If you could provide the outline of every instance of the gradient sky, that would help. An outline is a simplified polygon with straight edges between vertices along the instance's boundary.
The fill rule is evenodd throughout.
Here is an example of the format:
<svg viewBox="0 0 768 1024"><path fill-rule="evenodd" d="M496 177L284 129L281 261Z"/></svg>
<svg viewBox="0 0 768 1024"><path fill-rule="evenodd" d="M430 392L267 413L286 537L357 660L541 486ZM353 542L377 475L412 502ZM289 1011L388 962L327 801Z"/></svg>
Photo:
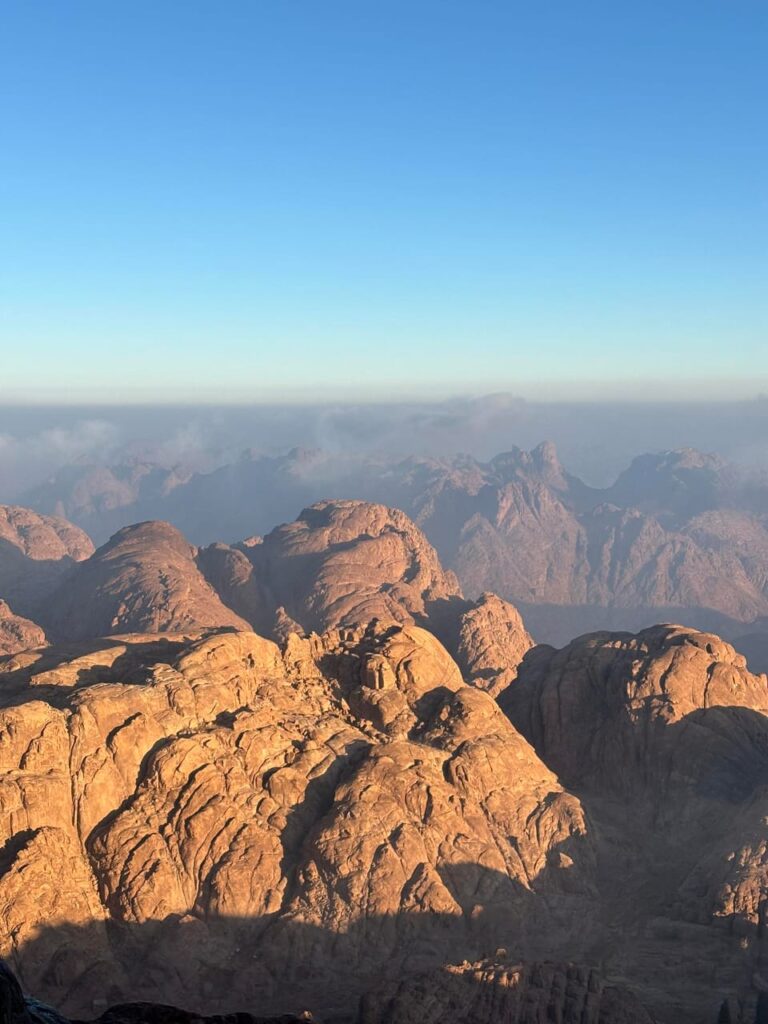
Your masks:
<svg viewBox="0 0 768 1024"><path fill-rule="evenodd" d="M631 397L751 394L768 388L768 8L765 0L647 0L640 2L437 0L110 0L106 2L7 0L0 7L0 341L0 398L122 401L142 398L236 400L254 398L425 395L507 389L524 394L602 394L611 385Z"/></svg>

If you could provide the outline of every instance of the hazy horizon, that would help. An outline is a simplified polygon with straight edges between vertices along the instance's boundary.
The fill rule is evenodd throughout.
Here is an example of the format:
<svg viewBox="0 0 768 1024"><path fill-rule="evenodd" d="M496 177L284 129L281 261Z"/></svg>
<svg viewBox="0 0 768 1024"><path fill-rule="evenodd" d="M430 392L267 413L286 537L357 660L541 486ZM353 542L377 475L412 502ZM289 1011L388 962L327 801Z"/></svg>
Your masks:
<svg viewBox="0 0 768 1024"><path fill-rule="evenodd" d="M467 454L484 461L513 447L529 449L546 440L555 442L565 468L597 487L609 484L635 456L651 451L690 447L713 453L751 469L768 470L768 400L663 402L536 402L499 392L483 396L430 402L332 403L217 405L4 405L0 406L0 500L13 501L63 467L81 460L111 465L132 458L205 470L237 459L246 448L278 456L296 447L319 448L332 455L443 456Z"/></svg>

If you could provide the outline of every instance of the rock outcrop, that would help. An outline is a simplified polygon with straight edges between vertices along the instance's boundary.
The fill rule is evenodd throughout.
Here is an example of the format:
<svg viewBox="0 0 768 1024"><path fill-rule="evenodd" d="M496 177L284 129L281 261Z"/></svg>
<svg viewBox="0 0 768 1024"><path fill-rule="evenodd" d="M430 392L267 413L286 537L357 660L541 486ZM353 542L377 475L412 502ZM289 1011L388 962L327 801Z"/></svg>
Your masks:
<svg viewBox="0 0 768 1024"><path fill-rule="evenodd" d="M320 1014L354 1014L359 995L378 981L506 944L516 955L564 946L584 929L582 910L594 899L594 853L579 800L568 794L486 693L464 685L456 666L434 636L415 626L381 630L343 629L306 639L291 634L284 650L252 633L219 633L192 641L179 636L133 637L20 654L0 665L5 707L0 714L0 835L4 844L0 878L1 949L29 990L69 1013L93 1015L93 999L164 1001L208 1011L257 1005L266 1013L311 1008Z"/></svg>
<svg viewBox="0 0 768 1024"><path fill-rule="evenodd" d="M458 965L448 965L438 970L387 984L364 999L359 1024L487 1024L498 1021L514 1024L654 1024L653 1018L633 995L620 987L609 985L593 970L575 965L549 963L517 964L490 960Z"/></svg>
<svg viewBox="0 0 768 1024"><path fill-rule="evenodd" d="M88 536L81 530L65 520L53 516L41 515L26 508L4 505L0 509L0 596L10 604L16 614L34 619L40 602L49 595L63 575L76 563L88 558L93 553L93 546Z"/></svg>
<svg viewBox="0 0 768 1024"><path fill-rule="evenodd" d="M246 621L224 605L198 568L195 559L197 553L177 529L167 523L151 522L124 528L86 560L78 564L46 601L43 622L53 637L68 641L123 633L197 630L204 627L230 626L241 629L249 628Z"/></svg>
<svg viewBox="0 0 768 1024"><path fill-rule="evenodd" d="M430 628L458 658L468 681L496 693L514 678L517 663L532 643L516 609L490 594L475 602L464 601L453 573L444 571L433 548L412 521L398 510L363 502L322 502L304 510L297 521L278 527L264 538L252 537L234 546L219 543L197 550L170 523L148 522L125 528L89 557L76 564L38 604L38 620L58 643L128 633L187 631L218 627L249 628L283 642L292 631L300 634L377 620L383 623L419 624ZM7 611L0 635L8 637L4 653L41 645L46 637L32 624L10 619Z"/></svg>
<svg viewBox="0 0 768 1024"><path fill-rule="evenodd" d="M486 1012L533 1024L545 1019L614 1022L713 1023L724 999L733 1020L751 1024L768 971L765 821L768 817L768 678L748 673L743 658L716 636L673 626L579 638L562 651L537 646L520 655L516 618L490 595L463 615L477 671L462 671L433 633L413 623L346 624L307 637L288 628L281 646L248 631L119 636L17 653L0 661L0 949L27 988L71 1015L98 1016L95 998L173 1003L202 1013L257 1006L261 1013L313 1011L322 1017L354 1019L362 995L365 1021L479 1019ZM483 687L498 685L508 651L514 678L496 701Z"/></svg>
<svg viewBox="0 0 768 1024"><path fill-rule="evenodd" d="M40 627L30 620L14 614L7 603L0 598L0 656L14 653L31 648L43 646L46 642L46 637L44 632Z"/></svg>
<svg viewBox="0 0 768 1024"><path fill-rule="evenodd" d="M452 573L444 571L434 549L423 534L403 512L389 507L358 501L324 501L305 509L295 521L276 528L259 543L243 548L255 567L256 576L270 589L273 607L282 606L288 615L308 629L320 631L347 623L365 623L374 618L403 623L426 620L432 604L460 596L459 585Z"/></svg>
<svg viewBox="0 0 768 1024"><path fill-rule="evenodd" d="M534 646L534 642L524 625L522 618L514 606L491 593L485 593L460 616L456 655L465 679L496 696L516 679L519 665L527 652Z"/></svg>
<svg viewBox="0 0 768 1024"><path fill-rule="evenodd" d="M768 677L749 674L743 657L717 637L676 626L657 626L637 634L599 634L580 638L560 651L542 646L531 651L521 665L517 680L499 697L503 708L568 790L578 794L599 841L599 865L606 929L615 929L613 962L646 977L641 994L647 1004L663 1009L651 990L673 984L664 977L674 976L679 1003L666 1006L669 1020L683 1019L685 1003L694 1003L706 977L736 1001L749 991L753 1008L737 1019L752 1020L754 1001L768 974L768 949L764 941L767 899L765 822L768 818ZM703 1005L698 1019L707 1019Z"/></svg>

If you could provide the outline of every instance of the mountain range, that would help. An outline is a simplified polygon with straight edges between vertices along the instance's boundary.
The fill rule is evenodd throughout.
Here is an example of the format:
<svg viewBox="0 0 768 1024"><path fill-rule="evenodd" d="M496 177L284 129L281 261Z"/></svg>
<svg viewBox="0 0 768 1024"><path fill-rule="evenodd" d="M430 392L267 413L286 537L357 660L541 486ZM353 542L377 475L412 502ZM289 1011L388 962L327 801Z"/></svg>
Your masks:
<svg viewBox="0 0 768 1024"><path fill-rule="evenodd" d="M749 672L744 657L713 633L667 623L633 633L599 631L557 647L535 643L515 605L490 590L469 594L420 527L399 508L358 500L319 500L265 535L196 547L171 523L151 521L124 527L96 550L83 530L61 519L18 507L3 507L0 564L4 656L0 658L0 950L26 989L72 1017L95 1017L108 1004L173 1003L201 1013L312 1014L338 1022L476 1024L499 1018L525 1024L680 1024L762 1021L768 988L765 803L768 790L768 677ZM581 529L591 500L545 448L499 461L500 486L533 536L567 511ZM683 482L674 497L679 518L702 501L700 481L723 479L720 466L681 453L665 462ZM447 522L445 481L422 506L423 523ZM505 550L557 565L556 555L526 551L520 534ZM646 483L644 518L663 518ZM452 561L467 579L469 546ZM571 533L561 531L563 550L574 550ZM492 547L484 571L498 571ZM615 486L631 491L632 475Z"/></svg>
<svg viewBox="0 0 768 1024"><path fill-rule="evenodd" d="M491 590L520 608L535 639L561 645L580 633L605 628L637 630L664 620L683 621L700 629L712 629L736 643L757 670L768 668L768 480L757 472L748 475L718 457L687 449L640 456L607 488L592 488L563 468L552 445L545 442L530 452L514 449L485 463L469 457L396 459L370 456L335 456L319 451L294 450L284 457L267 457L249 451L239 461L205 474L135 462L115 466L73 465L27 495L27 506L41 513L66 517L101 542L122 526L147 518L170 521L198 546L269 533L277 523L293 519L304 507L330 497L381 503L403 510L424 533L446 568L454 572L469 599Z"/></svg>

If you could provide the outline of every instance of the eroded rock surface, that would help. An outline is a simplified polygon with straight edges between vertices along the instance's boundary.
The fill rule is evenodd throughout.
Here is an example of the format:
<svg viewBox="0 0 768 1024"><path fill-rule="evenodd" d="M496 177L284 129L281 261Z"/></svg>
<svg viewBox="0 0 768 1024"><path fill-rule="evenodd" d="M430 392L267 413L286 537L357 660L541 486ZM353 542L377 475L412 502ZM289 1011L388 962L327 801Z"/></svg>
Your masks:
<svg viewBox="0 0 768 1024"><path fill-rule="evenodd" d="M427 619L432 604L461 596L454 574L444 571L435 551L421 531L400 510L358 501L327 501L308 507L295 521L276 528L262 542L243 549L253 563L257 577L270 590L273 607L282 606L288 615L309 630L323 630L343 624L365 623L374 618L389 622L412 622Z"/></svg>
<svg viewBox="0 0 768 1024"><path fill-rule="evenodd" d="M768 891L765 866L768 811L768 677L748 673L744 658L716 636L670 625L654 627L638 634L598 634L580 638L561 650L537 647L523 660L517 680L500 696L501 705L570 792L578 793L598 840L605 931L614 931L613 962L632 974L645 1001L664 1019L662 989L676 990L677 1002L666 1005L667 1020L684 1019L686 1008L702 998L698 1019L708 1019L703 993L718 985L731 998L750 993L743 1021L751 1021L756 993L767 985L768 955L764 937Z"/></svg>
<svg viewBox="0 0 768 1024"><path fill-rule="evenodd" d="M460 617L458 642L456 648L457 660L461 667L465 678L496 696L516 679L519 665L526 653L534 646L534 642L524 625L522 618L514 606L491 593L485 593Z"/></svg>
<svg viewBox="0 0 768 1024"><path fill-rule="evenodd" d="M241 629L248 628L248 623L225 605L199 570L195 561L196 551L175 527L163 522L148 522L125 528L70 572L59 588L47 599L45 623L53 637L67 641L123 633L195 630L204 627L230 626Z"/></svg>
<svg viewBox="0 0 768 1024"><path fill-rule="evenodd" d="M386 984L363 1000L360 1024L487 1024L498 1021L515 1024L654 1024L653 1018L633 995L620 987L609 985L592 969L572 965L549 963L517 964L488 960L447 966L438 970Z"/></svg>
<svg viewBox="0 0 768 1024"><path fill-rule="evenodd" d="M28 649L45 645L46 639L43 629L30 620L14 614L7 603L0 598L0 656Z"/></svg>
<svg viewBox="0 0 768 1024"><path fill-rule="evenodd" d="M566 945L584 931L583 911L594 899L594 853L581 803L563 788L486 692L464 685L458 668L433 635L413 625L366 630L348 627L306 639L290 634L284 650L250 632L222 633L199 637L126 637L16 655L0 664L0 682L6 705L0 715L0 833L4 838L0 892L2 950L28 990L71 1013L93 1015L93 998L163 1001L210 1011L257 1005L266 1013L311 1008L321 1014L354 1015L360 994L381 978L438 965L458 955L474 958L503 943L521 956Z"/></svg>
<svg viewBox="0 0 768 1024"><path fill-rule="evenodd" d="M0 596L10 604L16 614L34 619L40 601L46 598L64 574L76 563L88 558L93 553L93 546L88 536L80 529L63 519L53 516L39 514L29 509L16 506L0 505Z"/></svg>

